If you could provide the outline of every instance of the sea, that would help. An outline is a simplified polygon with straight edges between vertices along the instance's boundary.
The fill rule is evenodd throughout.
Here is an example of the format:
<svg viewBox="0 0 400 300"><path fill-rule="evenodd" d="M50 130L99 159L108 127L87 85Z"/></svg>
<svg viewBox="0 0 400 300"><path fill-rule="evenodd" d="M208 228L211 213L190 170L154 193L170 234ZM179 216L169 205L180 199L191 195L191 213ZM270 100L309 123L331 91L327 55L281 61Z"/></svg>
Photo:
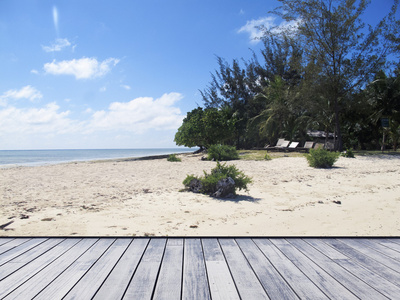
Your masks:
<svg viewBox="0 0 400 300"><path fill-rule="evenodd" d="M197 148L150 148L148 149L85 149L35 150L0 150L0 167L3 168L18 166L36 166L83 161L89 161L110 159L129 158L147 157L161 155L196 152Z"/></svg>

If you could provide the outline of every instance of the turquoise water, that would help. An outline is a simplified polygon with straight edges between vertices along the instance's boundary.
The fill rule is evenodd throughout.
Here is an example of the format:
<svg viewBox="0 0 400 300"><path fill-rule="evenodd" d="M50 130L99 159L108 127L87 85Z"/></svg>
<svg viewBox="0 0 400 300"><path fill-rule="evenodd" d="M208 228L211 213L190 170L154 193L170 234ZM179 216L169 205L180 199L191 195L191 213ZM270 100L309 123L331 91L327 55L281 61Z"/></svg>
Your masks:
<svg viewBox="0 0 400 300"><path fill-rule="evenodd" d="M193 152L198 149L182 148L154 148L152 149L96 149L56 150L0 150L0 166L30 166L52 164L80 161L85 161L107 159L139 157L177 153Z"/></svg>

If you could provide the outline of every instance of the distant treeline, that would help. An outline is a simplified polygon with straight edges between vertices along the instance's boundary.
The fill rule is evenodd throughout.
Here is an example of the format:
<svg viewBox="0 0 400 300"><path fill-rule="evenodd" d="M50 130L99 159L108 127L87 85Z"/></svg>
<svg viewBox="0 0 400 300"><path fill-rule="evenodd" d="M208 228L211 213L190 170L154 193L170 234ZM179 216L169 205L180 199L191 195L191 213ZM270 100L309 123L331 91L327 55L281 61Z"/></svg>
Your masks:
<svg viewBox="0 0 400 300"><path fill-rule="evenodd" d="M396 0L386 16L374 27L364 25L360 18L370 1L330 0L316 1L280 0L282 5L272 12L288 22L292 26L269 28L263 28L263 48L258 56L254 53L250 59L236 59L229 63L221 57L217 58L219 69L213 73L209 85L201 91L204 105L188 113L175 137L177 145L206 148L213 144L227 144L242 148L262 147L266 144L273 144L279 138L303 142L310 139L307 135L307 130L318 130L335 134L335 150L347 148L362 149L380 149L384 130L387 143L396 149L400 138L400 33L400 21L395 18L398 1ZM382 118L389 118L388 129L381 126Z"/></svg>

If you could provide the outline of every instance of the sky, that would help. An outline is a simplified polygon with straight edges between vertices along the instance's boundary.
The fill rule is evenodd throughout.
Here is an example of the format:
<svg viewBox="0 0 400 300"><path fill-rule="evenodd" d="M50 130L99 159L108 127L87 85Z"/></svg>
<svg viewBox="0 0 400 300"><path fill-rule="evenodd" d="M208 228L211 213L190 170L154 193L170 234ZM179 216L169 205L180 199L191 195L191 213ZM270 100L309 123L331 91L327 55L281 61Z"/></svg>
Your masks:
<svg viewBox="0 0 400 300"><path fill-rule="evenodd" d="M256 26L285 25L277 18L268 12L280 5L276 0L132 0L75 0L63 1L31 0L0 0L0 150L47 149L110 149L133 148L166 148L175 147L174 136L187 113L203 103L199 90L205 89L211 79L211 75L218 67L216 56L220 56L230 62L234 59L249 59L252 55L251 49L258 54L263 45L257 38L260 34ZM374 24L389 11L393 0L373 0L365 16L367 23Z"/></svg>

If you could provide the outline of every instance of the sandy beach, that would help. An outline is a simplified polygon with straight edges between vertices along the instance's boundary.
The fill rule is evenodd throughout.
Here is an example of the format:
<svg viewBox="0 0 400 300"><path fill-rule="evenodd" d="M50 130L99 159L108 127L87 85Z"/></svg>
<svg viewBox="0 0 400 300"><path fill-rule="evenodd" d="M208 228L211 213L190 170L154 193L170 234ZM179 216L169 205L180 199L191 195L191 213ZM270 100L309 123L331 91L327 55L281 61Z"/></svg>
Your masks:
<svg viewBox="0 0 400 300"><path fill-rule="evenodd" d="M265 161L251 161L241 160L229 162L254 180L247 192L240 190L236 199L218 199L203 195L180 191L183 187L182 182L187 174L202 175L204 170L210 171L217 163L209 161L201 161L201 155L181 155L182 162L169 162L165 159L126 161L83 162L33 167L17 167L0 169L1 210L0 215L0 236L299 236L400 236L400 156L381 155L357 157L353 159L341 157L332 169L316 169L309 167L305 157L286 157Z"/></svg>

